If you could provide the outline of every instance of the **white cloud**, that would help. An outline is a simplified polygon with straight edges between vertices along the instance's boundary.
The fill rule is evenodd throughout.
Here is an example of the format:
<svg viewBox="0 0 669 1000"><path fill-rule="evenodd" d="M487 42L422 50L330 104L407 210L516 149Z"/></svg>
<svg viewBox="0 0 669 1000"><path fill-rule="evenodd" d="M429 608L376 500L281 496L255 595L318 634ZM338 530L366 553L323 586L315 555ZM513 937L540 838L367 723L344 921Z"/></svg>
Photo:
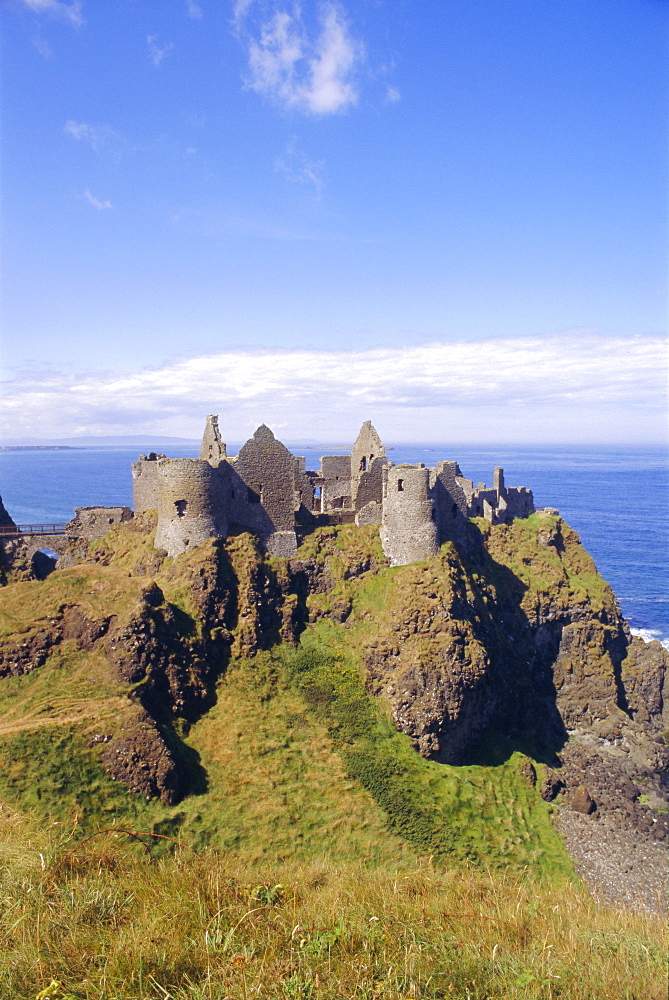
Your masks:
<svg viewBox="0 0 669 1000"><path fill-rule="evenodd" d="M254 0L233 0L233 12L232 23L235 31L239 31L242 27L244 21L248 15L253 5Z"/></svg>
<svg viewBox="0 0 669 1000"><path fill-rule="evenodd" d="M82 3L77 0L72 3L66 3L61 0L21 0L30 10L36 13L45 13L60 19L67 21L77 28L81 26L84 22L82 11Z"/></svg>
<svg viewBox="0 0 669 1000"><path fill-rule="evenodd" d="M388 86L386 93L386 98L389 103L396 103L401 100L401 94L398 88L392 86Z"/></svg>
<svg viewBox="0 0 669 1000"><path fill-rule="evenodd" d="M5 438L27 436L61 437L79 433L120 434L146 432L198 436L205 413L218 412L228 440L241 440L263 421L288 440L307 437L328 441L352 438L362 420L372 418L386 440L525 443L552 442L656 443L666 435L667 343L662 337L607 338L587 333L544 338L507 338L361 350L226 351L126 374L115 373L24 375L6 383L0 404Z"/></svg>
<svg viewBox="0 0 669 1000"><path fill-rule="evenodd" d="M247 27L244 20L250 12L251 3L238 0L234 8L234 24L248 48L249 74L248 86L282 106L317 115L324 115L343 111L357 102L358 96L353 78L355 70L363 55L363 46L352 37L342 8L330 0L321 5L317 29L309 33L302 19L299 7L295 6L292 11L277 10L271 18L253 27Z"/></svg>
<svg viewBox="0 0 669 1000"><path fill-rule="evenodd" d="M50 45L46 40L39 36L35 36L33 39L33 44L41 56L45 59L49 59L53 53Z"/></svg>
<svg viewBox="0 0 669 1000"><path fill-rule="evenodd" d="M199 3L195 0L186 0L187 13L190 18L195 19L201 19L203 12L202 8Z"/></svg>
<svg viewBox="0 0 669 1000"><path fill-rule="evenodd" d="M165 58L174 48L174 44L170 42L165 45L161 48L156 42L156 36L147 36L147 42L149 58L150 63L156 68L159 68Z"/></svg>
<svg viewBox="0 0 669 1000"><path fill-rule="evenodd" d="M64 127L65 133L75 140L87 142L97 152L105 151L110 152L117 152L126 142L124 138L107 124L96 126L86 122L78 122L74 120L68 120Z"/></svg>
<svg viewBox="0 0 669 1000"><path fill-rule="evenodd" d="M275 159L275 169L290 181L311 188L316 198L320 195L324 186L324 161L310 159L296 149L295 141L293 137L287 145L284 153Z"/></svg>
<svg viewBox="0 0 669 1000"><path fill-rule="evenodd" d="M101 201L94 196L88 188L83 194L83 198L93 207L99 211L107 210L112 208L112 203L108 200Z"/></svg>

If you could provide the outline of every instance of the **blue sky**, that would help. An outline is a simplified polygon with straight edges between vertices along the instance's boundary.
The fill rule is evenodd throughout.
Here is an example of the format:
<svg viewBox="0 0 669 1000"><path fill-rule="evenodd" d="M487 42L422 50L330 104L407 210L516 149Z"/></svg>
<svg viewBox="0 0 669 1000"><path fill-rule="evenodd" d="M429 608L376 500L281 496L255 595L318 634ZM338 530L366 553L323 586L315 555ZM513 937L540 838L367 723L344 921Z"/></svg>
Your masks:
<svg viewBox="0 0 669 1000"><path fill-rule="evenodd" d="M347 439L365 418L374 419L385 440L656 443L666 435L667 101L668 4L662 0L355 0L293 3L273 0L80 0L3 0L2 315L3 438L149 433L198 435L206 412L219 412L224 436L239 440L263 420L285 438Z"/></svg>

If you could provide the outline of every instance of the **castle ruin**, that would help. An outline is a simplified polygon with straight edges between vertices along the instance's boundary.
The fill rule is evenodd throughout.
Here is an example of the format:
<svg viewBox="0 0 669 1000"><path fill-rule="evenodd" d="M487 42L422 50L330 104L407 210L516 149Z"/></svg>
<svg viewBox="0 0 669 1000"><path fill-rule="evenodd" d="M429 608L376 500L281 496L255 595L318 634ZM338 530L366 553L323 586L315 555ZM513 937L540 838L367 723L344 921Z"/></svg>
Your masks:
<svg viewBox="0 0 669 1000"><path fill-rule="evenodd" d="M317 471L306 470L305 458L295 456L262 424L235 456L229 456L219 430L217 416L208 416L198 459L170 459L155 453L140 456L132 467L135 514L151 509L159 512L155 546L174 557L210 538L224 538L235 528L254 532L269 555L289 557L297 553L298 537L322 523L378 524L384 552L394 567L432 556L443 542L460 538L467 518L480 516L495 524L530 515L535 509L530 489L506 487L502 468L495 468L492 488L464 478L456 461L438 462L435 467L390 463L378 434L368 420L363 425L349 455L324 455Z"/></svg>

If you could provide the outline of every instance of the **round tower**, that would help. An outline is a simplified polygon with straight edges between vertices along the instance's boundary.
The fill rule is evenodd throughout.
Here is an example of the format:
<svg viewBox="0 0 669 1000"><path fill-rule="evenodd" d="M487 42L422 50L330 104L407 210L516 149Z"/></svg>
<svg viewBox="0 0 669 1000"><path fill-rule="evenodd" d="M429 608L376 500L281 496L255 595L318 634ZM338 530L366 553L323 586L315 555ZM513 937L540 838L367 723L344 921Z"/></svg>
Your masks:
<svg viewBox="0 0 669 1000"><path fill-rule="evenodd" d="M438 540L430 488L430 470L421 466L399 465L388 468L385 493L383 501L383 514L380 535L384 552L394 567L430 557L438 551Z"/></svg>
<svg viewBox="0 0 669 1000"><path fill-rule="evenodd" d="M227 517L227 506L222 487L223 483L220 471L206 461L195 459L163 459L157 463L158 493L158 524L154 546L167 550L168 556L176 556L212 537L226 537L228 528Z"/></svg>

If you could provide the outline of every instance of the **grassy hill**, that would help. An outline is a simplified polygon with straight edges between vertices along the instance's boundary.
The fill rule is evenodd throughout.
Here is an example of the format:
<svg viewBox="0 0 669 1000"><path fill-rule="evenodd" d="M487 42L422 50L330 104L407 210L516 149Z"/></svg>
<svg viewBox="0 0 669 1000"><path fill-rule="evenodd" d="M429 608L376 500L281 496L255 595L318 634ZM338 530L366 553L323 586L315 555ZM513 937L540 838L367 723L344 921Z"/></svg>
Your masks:
<svg viewBox="0 0 669 1000"><path fill-rule="evenodd" d="M90 547L86 562L37 582L14 583L0 591L0 818L6 947L0 960L0 997L103 998L343 997L656 997L662 961L662 928L651 918L597 910L576 878L535 780L543 765L505 743L497 764L447 765L423 758L392 722L389 703L369 693L362 653L399 607L423 607L419 581L427 580L429 594L472 584L458 579L454 554L444 550L433 562L392 570L385 566L373 530L324 529L307 539L298 555L313 577L306 596L289 590L283 560L263 560L248 534L206 544L177 560L163 560L153 551L150 518L123 526ZM137 748L159 745L180 773L179 796L148 797L125 786L108 766L110 747L140 774L147 766ZM433 641L412 633L415 645Z"/></svg>

